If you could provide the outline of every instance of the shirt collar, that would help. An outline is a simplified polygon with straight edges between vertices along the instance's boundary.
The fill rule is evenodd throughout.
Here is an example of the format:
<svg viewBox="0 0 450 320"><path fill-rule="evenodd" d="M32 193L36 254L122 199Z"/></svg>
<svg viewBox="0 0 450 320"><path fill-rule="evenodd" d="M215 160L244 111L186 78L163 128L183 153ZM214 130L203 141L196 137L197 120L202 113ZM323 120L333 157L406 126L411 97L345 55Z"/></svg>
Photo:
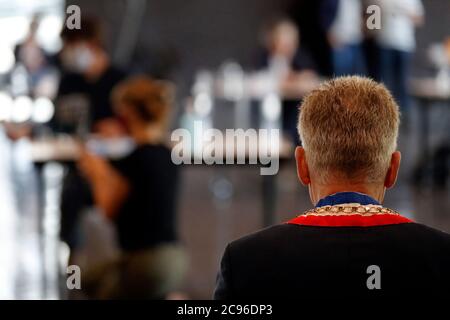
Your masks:
<svg viewBox="0 0 450 320"><path fill-rule="evenodd" d="M319 200L315 207L320 207L330 205L336 205L348 203L358 203L362 205L367 205L371 204L376 205L381 205L378 201L371 197L365 194L356 192L340 192L330 195L326 196L326 197Z"/></svg>

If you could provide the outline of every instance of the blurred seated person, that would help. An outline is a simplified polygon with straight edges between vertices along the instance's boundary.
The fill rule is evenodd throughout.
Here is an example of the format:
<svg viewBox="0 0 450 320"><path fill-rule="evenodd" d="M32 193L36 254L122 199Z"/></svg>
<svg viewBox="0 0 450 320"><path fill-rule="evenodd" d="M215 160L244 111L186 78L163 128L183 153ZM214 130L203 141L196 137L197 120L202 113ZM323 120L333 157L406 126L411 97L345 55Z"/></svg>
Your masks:
<svg viewBox="0 0 450 320"><path fill-rule="evenodd" d="M450 235L412 221L393 210L383 206L386 189L394 187L400 164L400 153L396 150L399 125L399 107L386 87L367 78L353 76L333 79L324 83L305 98L300 109L299 130L303 145L295 150L299 181L308 187L311 200L314 208L285 223L257 232L235 241L228 245L223 256L215 294L216 299L297 299L303 297L330 297L361 298L419 296L444 297L450 286Z"/></svg>
<svg viewBox="0 0 450 320"><path fill-rule="evenodd" d="M171 87L167 84L142 77L136 77L119 84L112 94L116 113L122 121L137 147L130 155L119 161L112 163L96 155L86 152L79 161L79 167L91 186L95 205L99 211L115 222L119 242L123 255L117 260L86 273L84 288L95 298L109 298L130 299L143 298L156 299L163 298L178 288L182 279L186 263L183 251L177 242L176 221L176 200L178 173L176 165L172 162L170 149L165 145L166 129L169 111L172 101Z"/></svg>
<svg viewBox="0 0 450 320"><path fill-rule="evenodd" d="M269 24L264 36L264 43L265 49L262 56L259 67L268 70L270 75L279 82L278 86L280 95L283 100L283 113L282 118L283 124L283 128L294 142L298 142L298 135L296 131L296 122L298 114L297 104L300 98L318 85L318 77L315 71L315 66L308 54L299 44L300 36L298 28L293 22L285 18L275 20Z"/></svg>
<svg viewBox="0 0 450 320"><path fill-rule="evenodd" d="M112 65L107 51L103 45L99 21L91 17L83 17L81 23L81 29L69 29L64 27L61 33L61 37L63 41L63 47L59 56L63 70L57 97L57 121L74 115L85 127L83 132L75 132L84 134L94 132L109 137L121 134L121 127L114 117L110 102L110 95L112 88L125 77L125 73Z"/></svg>
<svg viewBox="0 0 450 320"><path fill-rule="evenodd" d="M9 79L11 86L12 96L18 96L23 95L35 98L42 96L52 98L54 98L58 80L55 70L52 65L51 60L39 43L37 39L37 32L39 28L40 18L36 15L31 20L28 33L23 41L14 47L14 53L16 62ZM39 132L36 128L38 124L27 121L19 123L10 121L6 121L1 123L8 138L12 141L16 141L22 138L28 138L35 135Z"/></svg>

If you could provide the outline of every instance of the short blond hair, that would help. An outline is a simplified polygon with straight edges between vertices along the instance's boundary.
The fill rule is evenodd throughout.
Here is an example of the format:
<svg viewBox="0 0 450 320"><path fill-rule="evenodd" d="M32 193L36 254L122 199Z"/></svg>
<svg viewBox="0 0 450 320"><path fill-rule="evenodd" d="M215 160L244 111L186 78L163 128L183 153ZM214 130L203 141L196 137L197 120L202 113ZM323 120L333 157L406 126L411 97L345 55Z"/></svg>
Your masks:
<svg viewBox="0 0 450 320"><path fill-rule="evenodd" d="M300 107L300 113L298 129L305 152L308 165L318 176L324 184L332 177L336 178L369 182L378 182L383 181L388 169L391 157L397 146L397 139L400 115L398 106L385 86L367 78L355 76L347 76L326 81L306 96Z"/></svg>

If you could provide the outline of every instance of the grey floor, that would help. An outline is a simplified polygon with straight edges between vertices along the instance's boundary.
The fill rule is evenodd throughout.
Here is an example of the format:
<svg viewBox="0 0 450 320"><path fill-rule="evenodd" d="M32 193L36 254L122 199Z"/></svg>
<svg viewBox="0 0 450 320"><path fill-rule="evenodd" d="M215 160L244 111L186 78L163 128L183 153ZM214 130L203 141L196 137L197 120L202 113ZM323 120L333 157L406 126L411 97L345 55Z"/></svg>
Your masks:
<svg viewBox="0 0 450 320"><path fill-rule="evenodd" d="M47 166L44 171L46 207L41 213L37 194L38 182L29 160L27 140L12 144L0 133L0 223L0 299L54 299L65 297L58 288L58 273L63 272L67 251L57 240L59 215L57 207L62 169L57 163ZM179 225L181 238L189 254L190 268L183 291L191 298L207 299L211 297L220 256L227 242L262 228L262 201L261 196L262 178L257 167L217 167L192 166L183 168L179 212ZM417 189L410 182L411 174L421 154L421 149L418 143L419 121L417 110L413 108L410 115L409 129L401 132L399 147L403 154L403 160L400 178L396 187L387 193L386 205L419 222L450 232L450 189L436 190L427 185ZM307 191L297 182L294 161L288 161L282 167L277 177L278 195L276 214L278 223L285 221L310 207ZM429 141L433 147L449 140L449 112L446 106L435 106L432 111L432 135Z"/></svg>

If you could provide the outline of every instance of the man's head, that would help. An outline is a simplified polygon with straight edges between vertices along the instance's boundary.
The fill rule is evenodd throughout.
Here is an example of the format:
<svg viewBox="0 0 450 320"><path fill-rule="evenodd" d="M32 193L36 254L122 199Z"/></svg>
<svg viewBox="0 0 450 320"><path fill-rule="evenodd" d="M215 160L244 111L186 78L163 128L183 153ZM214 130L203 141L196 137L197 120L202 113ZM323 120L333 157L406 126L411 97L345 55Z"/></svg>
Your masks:
<svg viewBox="0 0 450 320"><path fill-rule="evenodd" d="M108 59L107 54L103 47L102 40L102 34L100 22L95 18L87 16L81 19L81 29L70 29L64 26L61 33L61 38L63 42L63 47L61 51L61 57L63 65L67 70L84 74L92 73L95 75L102 72L108 63Z"/></svg>
<svg viewBox="0 0 450 320"><path fill-rule="evenodd" d="M265 45L270 55L283 57L288 59L292 59L298 49L299 43L299 31L296 25L290 20L286 18L281 18L275 20L268 24L266 28L265 35L264 39Z"/></svg>
<svg viewBox="0 0 450 320"><path fill-rule="evenodd" d="M399 124L399 113L398 106L389 92L383 85L366 78L353 76L333 79L324 83L305 98L300 109L300 115L298 128L303 147L296 150L297 163L300 180L307 185L325 188L336 187L330 192L347 191L362 191L379 190L393 186L397 176L400 159L400 153L395 151ZM312 197L315 203L323 192L315 192L320 194Z"/></svg>

